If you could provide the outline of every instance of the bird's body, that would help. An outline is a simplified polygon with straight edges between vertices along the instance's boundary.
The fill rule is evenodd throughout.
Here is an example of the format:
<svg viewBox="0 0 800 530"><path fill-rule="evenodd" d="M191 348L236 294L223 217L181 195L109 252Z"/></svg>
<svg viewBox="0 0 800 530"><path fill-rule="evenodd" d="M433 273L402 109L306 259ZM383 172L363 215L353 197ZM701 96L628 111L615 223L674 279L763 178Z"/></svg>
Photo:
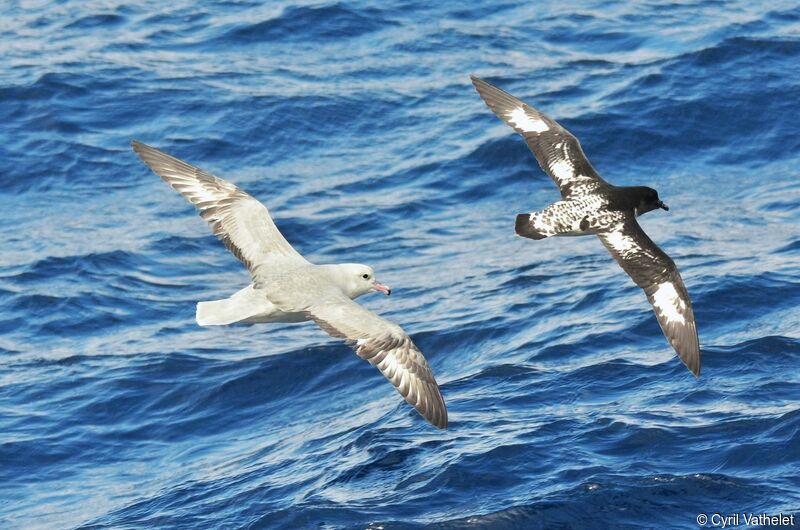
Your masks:
<svg viewBox="0 0 800 530"><path fill-rule="evenodd" d="M198 302L196 309L196 322L201 326L228 325L238 323L245 323L249 324L258 323L284 322L286 323L301 322L308 319L301 313L283 311L270 301L266 293L250 284L230 297L220 300Z"/></svg>
<svg viewBox="0 0 800 530"><path fill-rule="evenodd" d="M690 298L673 260L652 242L638 224L636 217L655 209L668 209L653 189L646 187L617 187L603 180L585 156L577 139L553 119L511 95L473 76L472 81L483 100L495 114L523 137L542 168L553 180L560 190L563 199L537 212L517 215L515 229L518 235L536 240L556 236L597 235L615 259L636 284L644 290L666 337L687 367L697 376L700 371L700 357L699 342Z"/></svg>
<svg viewBox="0 0 800 530"><path fill-rule="evenodd" d="M534 239L540 239L553 236L576 236L596 233L607 228L620 221L624 216L623 212L608 209L608 201L599 194L592 194L584 197L556 202L541 211L528 214L520 214L517 219L516 229L518 234Z"/></svg>
<svg viewBox="0 0 800 530"><path fill-rule="evenodd" d="M222 300L199 302L196 309L196 322L202 326L225 325L237 323L301 322L309 319L303 312L283 310L272 302L276 286L283 280L283 284L290 288L299 286L297 293L305 297L305 284L297 279L317 276L311 270L315 265L290 259L276 265L279 273L273 272L277 269L267 269L260 272L258 284L252 283L228 298Z"/></svg>
<svg viewBox="0 0 800 530"><path fill-rule="evenodd" d="M289 323L313 320L305 310L315 301L326 296L346 296L352 300L361 294L357 290L339 289L339 279L347 276L348 269L357 264L329 265L318 265L294 259L278 259L268 268L260 269L254 282L230 297L222 300L205 302L199 302L197 306L196 319L200 326L223 325L238 323L261 323L280 322Z"/></svg>
<svg viewBox="0 0 800 530"><path fill-rule="evenodd" d="M196 321L203 326L249 323L292 322L313 321L332 336L345 339L358 355L378 368L412 406L431 423L440 428L447 427L447 410L438 386L424 356L400 327L372 313L352 300L375 290L390 295L390 288L376 281L373 270L365 265L350 263L317 265L308 261L291 246L277 229L264 205L232 184L150 146L134 141L133 149L152 170L196 207L215 233L235 256L240 259L250 272L251 283L227 299L197 303Z"/></svg>

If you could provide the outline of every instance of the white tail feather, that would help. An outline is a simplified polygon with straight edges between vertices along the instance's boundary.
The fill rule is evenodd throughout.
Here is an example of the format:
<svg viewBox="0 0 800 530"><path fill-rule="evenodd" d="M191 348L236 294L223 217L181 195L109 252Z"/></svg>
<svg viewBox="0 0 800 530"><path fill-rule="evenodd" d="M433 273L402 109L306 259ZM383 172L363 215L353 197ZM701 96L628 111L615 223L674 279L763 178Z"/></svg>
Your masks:
<svg viewBox="0 0 800 530"><path fill-rule="evenodd" d="M275 311L275 307L262 295L254 290L252 285L239 291L229 298L221 300L198 302L196 312L196 320L198 325L202 326L225 325L241 322L265 322L270 320L269 316Z"/></svg>

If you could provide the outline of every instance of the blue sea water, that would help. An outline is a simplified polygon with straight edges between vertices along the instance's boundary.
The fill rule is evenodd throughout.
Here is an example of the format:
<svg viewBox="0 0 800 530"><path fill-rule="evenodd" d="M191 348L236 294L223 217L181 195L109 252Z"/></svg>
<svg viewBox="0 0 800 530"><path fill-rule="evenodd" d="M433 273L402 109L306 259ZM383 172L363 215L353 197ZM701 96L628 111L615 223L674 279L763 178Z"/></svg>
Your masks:
<svg viewBox="0 0 800 530"><path fill-rule="evenodd" d="M0 222L4 239L0 260L0 527L5 528L619 528L662 527L697 528L698 514L800 514L800 6L794 1L556 2L316 2L44 0L6 3L0 10ZM370 263L395 294L361 298L366 307L402 325L425 353L441 385L450 413L450 429L441 432L423 422L376 370L311 324L200 328L194 322L195 302L225 297L247 284L249 276L184 200L144 167L129 148L136 137L239 184L267 205L288 241L317 264L350 261ZM514 236L514 215L543 208L559 197L519 137L492 115L469 84L470 73L484 77L549 113L577 135L594 166L613 184L655 186L672 210L647 214L640 224L677 262L694 302L703 356L703 375L696 381L669 348L644 296L593 237L530 241Z"/></svg>

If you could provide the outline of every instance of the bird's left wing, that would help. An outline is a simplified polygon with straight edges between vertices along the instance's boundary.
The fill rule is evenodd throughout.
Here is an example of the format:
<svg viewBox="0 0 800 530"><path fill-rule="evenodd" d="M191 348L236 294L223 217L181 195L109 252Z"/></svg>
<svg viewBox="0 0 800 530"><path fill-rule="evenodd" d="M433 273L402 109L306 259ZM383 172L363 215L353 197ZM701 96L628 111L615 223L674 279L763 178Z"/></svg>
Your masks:
<svg viewBox="0 0 800 530"><path fill-rule="evenodd" d="M371 312L345 296L323 297L308 308L307 315L331 336L342 338L354 349L357 355L379 369L384 376L393 384L408 403L412 406L428 421L435 426L443 429L447 427L448 421L446 406L435 378L424 356L404 331L397 325Z"/></svg>
<svg viewBox="0 0 800 530"><path fill-rule="evenodd" d="M243 262L254 277L258 268L276 259L306 260L286 240L275 225L265 205L231 183L159 150L137 141L132 141L132 148L147 166L198 209L202 218L208 222L214 234L219 237L230 251Z"/></svg>
<svg viewBox="0 0 800 530"><path fill-rule="evenodd" d="M698 377L700 373L700 356L699 341L691 301L681 277L672 259L657 246L644 232L633 216L610 231L599 233L598 236L615 259L636 284L644 290L654 310L660 325L667 339L689 370Z"/></svg>
<svg viewBox="0 0 800 530"><path fill-rule="evenodd" d="M553 119L517 98L481 79L471 76L473 84L486 105L501 119L523 137L536 158L540 166L552 179L558 187L564 200L579 198L600 188L608 185L595 170L583 152L579 142L575 136Z"/></svg>

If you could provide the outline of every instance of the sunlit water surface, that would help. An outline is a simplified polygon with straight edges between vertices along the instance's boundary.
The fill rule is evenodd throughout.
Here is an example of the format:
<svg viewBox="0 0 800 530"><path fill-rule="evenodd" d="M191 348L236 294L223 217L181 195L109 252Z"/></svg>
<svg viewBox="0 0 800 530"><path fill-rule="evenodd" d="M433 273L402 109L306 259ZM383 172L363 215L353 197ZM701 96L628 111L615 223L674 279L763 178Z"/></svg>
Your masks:
<svg viewBox="0 0 800 530"><path fill-rule="evenodd" d="M698 513L790 512L800 507L800 119L800 10L795 2L509 2L399 2L292 3L92 0L13 3L0 12L0 226L5 237L0 263L0 516L3 528L484 528L695 527ZM225 297L248 283L248 275L187 203L138 162L128 144L136 137L234 181L267 204L284 235L312 262L368 262L395 294L362 298L364 305L404 326L429 359L450 408L450 429L439 432L423 422L373 368L311 324L201 328L194 323L195 302ZM670 350L642 293L593 237L528 241L513 235L514 214L543 208L559 196L518 137L491 114L468 83L470 72L483 76L550 113L577 135L594 165L612 183L653 185L672 209L642 217L644 229L677 261L694 302L703 353L703 376L696 381Z"/></svg>

